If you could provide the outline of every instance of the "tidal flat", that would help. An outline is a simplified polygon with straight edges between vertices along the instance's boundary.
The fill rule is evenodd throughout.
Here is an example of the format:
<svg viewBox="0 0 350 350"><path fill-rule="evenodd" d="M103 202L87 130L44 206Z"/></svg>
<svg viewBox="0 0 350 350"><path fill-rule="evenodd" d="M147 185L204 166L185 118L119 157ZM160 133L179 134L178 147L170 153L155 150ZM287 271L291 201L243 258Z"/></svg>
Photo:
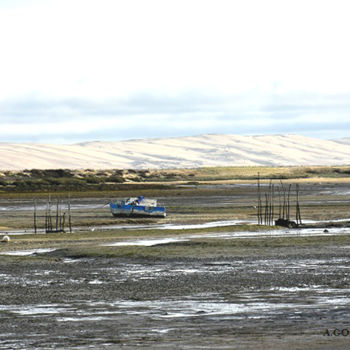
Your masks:
<svg viewBox="0 0 350 350"><path fill-rule="evenodd" d="M46 199L36 195L0 197L1 233L10 235L11 241L0 245L0 285L1 349L165 349L349 349L350 339L346 330L350 330L349 302L350 282L350 230L347 226L350 206L350 187L347 181L315 181L301 184L301 211L304 222L314 224L329 220L344 223L338 227L302 228L298 230L257 225L255 183L177 185L171 190L157 190L156 196L167 208L168 216L164 219L151 219L113 218L105 205L111 197L121 197L124 193L111 193L71 195L73 232L45 234L41 231L33 233L33 199L45 212ZM37 224L43 228L43 220Z"/></svg>

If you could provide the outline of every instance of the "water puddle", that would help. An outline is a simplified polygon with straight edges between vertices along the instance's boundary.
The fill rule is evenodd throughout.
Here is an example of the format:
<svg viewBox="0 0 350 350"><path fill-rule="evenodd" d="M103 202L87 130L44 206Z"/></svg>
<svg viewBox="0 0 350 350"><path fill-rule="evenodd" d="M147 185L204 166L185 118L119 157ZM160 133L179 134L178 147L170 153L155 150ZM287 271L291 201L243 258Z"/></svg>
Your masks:
<svg viewBox="0 0 350 350"><path fill-rule="evenodd" d="M106 225L97 225L93 227L73 227L73 232L90 230L92 231L99 230L99 231L119 229L134 230L179 230L209 228L222 227L245 224L254 224L255 220L228 220L224 221L219 221L209 222L198 224L138 224L132 225L128 224ZM7 230L6 232L2 232L2 234L13 235L18 235L35 234L34 230L30 229L25 230ZM36 234L45 234L45 229L38 229Z"/></svg>
<svg viewBox="0 0 350 350"><path fill-rule="evenodd" d="M226 220L224 221L217 221L209 222L198 224L152 224L144 225L146 224L130 225L112 225L96 226L90 229L96 230L96 229L100 230L123 229L128 229L133 230L137 229L158 230L178 230L197 229L201 229L210 228L231 226L245 224L253 224L257 220ZM78 229L84 229L83 227Z"/></svg>
<svg viewBox="0 0 350 350"><path fill-rule="evenodd" d="M199 224L165 224L158 227L156 228L161 229L171 230L190 229L213 228L218 227L222 227L238 225L243 224L253 223L255 221L251 220L229 220L225 221L218 221L210 222Z"/></svg>
<svg viewBox="0 0 350 350"><path fill-rule="evenodd" d="M121 229L126 230L179 230L202 229L221 227L256 224L256 219L248 219L246 220L226 220L209 222L197 224L138 224L132 225L128 224L106 225L97 225L93 227L73 227L73 232L90 230L93 231L97 230L101 231ZM292 234L297 231L299 234L316 233L322 233L325 228L313 229L296 229L287 231ZM28 229L26 230L8 230L2 234L11 235L19 235L34 234L34 230ZM325 223L330 221L328 220L321 220L317 221L313 220L303 220L303 223L310 224ZM349 230L346 228L329 228L328 231L332 231L333 235L337 233L337 230ZM333 222L350 222L350 217L345 219L337 219L331 221ZM45 230L39 229L36 234L45 234ZM272 230L276 233L280 233L282 230ZM282 232L287 232L284 229Z"/></svg>
<svg viewBox="0 0 350 350"><path fill-rule="evenodd" d="M14 201L15 202L9 203L6 205L0 205L0 211L8 212L12 211L16 212L21 211L28 211L33 212L34 208L34 202L30 201L26 203L22 201L18 202ZM91 203L79 203L71 202L71 210L78 210L93 209L91 210L101 209L107 206L109 204L97 202ZM45 202L43 203L37 203L36 208L39 211L45 211L47 208L47 203ZM68 206L65 202L63 206L62 204L62 209L68 210ZM51 203L52 208L56 203Z"/></svg>
<svg viewBox="0 0 350 350"><path fill-rule="evenodd" d="M51 252L57 250L54 248L41 248L37 249L25 250L9 251L5 252L1 252L0 255L22 256L30 256L45 253Z"/></svg>
<svg viewBox="0 0 350 350"><path fill-rule="evenodd" d="M71 307L66 305L51 304L43 305L39 304L37 305L0 305L0 311L2 312L4 311L12 313L15 315L24 316L49 315L58 314L65 312L67 312L72 309Z"/></svg>
<svg viewBox="0 0 350 350"><path fill-rule="evenodd" d="M140 246L152 246L161 244L165 244L188 241L197 239L214 238L228 239L251 238L285 237L294 237L317 236L327 236L343 234L349 234L350 229L338 228L333 228L326 231L321 228L317 229L303 229L283 230L285 229L277 230L250 232L250 231L233 232L203 233L182 235L175 238L170 237L142 239L129 241L121 241L103 245L104 246L127 246L131 245Z"/></svg>
<svg viewBox="0 0 350 350"><path fill-rule="evenodd" d="M153 246L163 244L167 244L176 242L180 242L187 241L187 239L173 238L164 238L160 239L144 239L132 241L117 242L115 243L103 245L106 246Z"/></svg>
<svg viewBox="0 0 350 350"><path fill-rule="evenodd" d="M329 288L324 289L320 286L311 286L309 287L281 287L267 291L251 292L242 293L235 295L235 301L229 300L218 294L210 294L203 296L194 295L179 299L143 300L138 301L130 300L116 300L112 302L100 302L92 303L84 302L69 304L44 304L20 306L16 305L0 306L0 312L7 312L19 317L54 317L57 322L90 322L94 321L119 320L124 317L142 317L155 320L185 318L212 317L257 318L265 318L287 312L299 316L303 311L317 308L326 309L333 306L342 307L347 306L350 300L348 296L349 290L340 290ZM159 329L160 333L169 331L169 329Z"/></svg>

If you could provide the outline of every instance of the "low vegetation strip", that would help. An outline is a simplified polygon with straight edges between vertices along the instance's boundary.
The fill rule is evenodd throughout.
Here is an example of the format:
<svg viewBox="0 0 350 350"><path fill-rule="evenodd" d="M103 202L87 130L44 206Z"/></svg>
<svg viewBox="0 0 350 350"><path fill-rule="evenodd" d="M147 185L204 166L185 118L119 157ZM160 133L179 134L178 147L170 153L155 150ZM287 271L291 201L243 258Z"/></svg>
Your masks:
<svg viewBox="0 0 350 350"><path fill-rule="evenodd" d="M333 178L337 179L346 178L350 178L350 166L336 167L261 167L252 166L250 167L216 167L189 169L141 170L123 170L119 169L109 170L93 170L89 169L83 170L55 169L57 170L40 170L36 169L20 171L6 171L0 172L0 192L4 192L8 193L15 192L39 192L44 191L48 192L71 191L93 191L126 190L145 188L157 189L173 183L182 182L189 184L195 185L199 182L208 181L222 181L233 180L256 181L259 173L260 179L300 179Z"/></svg>

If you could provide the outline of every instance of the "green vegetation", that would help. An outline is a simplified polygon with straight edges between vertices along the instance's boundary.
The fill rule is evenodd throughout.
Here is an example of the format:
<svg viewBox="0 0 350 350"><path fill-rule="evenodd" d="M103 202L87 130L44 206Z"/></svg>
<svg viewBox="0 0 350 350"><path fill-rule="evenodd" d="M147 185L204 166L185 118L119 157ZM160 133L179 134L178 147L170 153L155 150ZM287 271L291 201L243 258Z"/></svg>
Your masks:
<svg viewBox="0 0 350 350"><path fill-rule="evenodd" d="M212 167L192 169L178 169L156 170L149 171L146 176L139 174L138 175L148 181L161 181L165 182L182 181L186 181L190 184L195 184L199 181L213 181L236 180L245 180L256 181L259 173L261 179L299 179L303 178L307 179L311 178L324 177L338 178L343 177L350 177L350 167L293 167L264 167L260 166L242 167Z"/></svg>
<svg viewBox="0 0 350 350"><path fill-rule="evenodd" d="M105 172L101 171L86 170L78 171L66 169L54 169L44 170L34 169L15 172L16 171L7 171L0 174L0 191L7 193L40 192L55 192L105 190L115 189L115 184L119 184L124 182L124 178L121 176L121 172L117 170Z"/></svg>
<svg viewBox="0 0 350 350"><path fill-rule="evenodd" d="M0 192L10 193L39 192L52 192L75 191L79 192L96 191L114 191L146 188L159 188L160 184L167 185L179 183L190 186L196 186L203 182L234 181L256 181L259 173L261 180L276 179L300 179L335 178L350 178L350 166L342 167L213 167L207 168L185 169L143 170L122 170L118 169L108 170L71 170L67 169L41 170L7 171L0 173Z"/></svg>
<svg viewBox="0 0 350 350"><path fill-rule="evenodd" d="M140 171L130 170L114 170L98 171L88 170L76 171L64 169L50 170L27 170L20 172L4 172L0 174L0 192L7 193L50 192L64 192L111 191L149 189L158 189L162 186L154 183L162 182L169 185L175 182L181 181L190 186L197 186L200 181L216 181L239 180L255 181L259 172L261 179L281 179L304 178L327 177L350 177L350 167L339 168L327 167L314 168L292 167L271 168L267 167L227 167L223 168L211 168L189 169Z"/></svg>

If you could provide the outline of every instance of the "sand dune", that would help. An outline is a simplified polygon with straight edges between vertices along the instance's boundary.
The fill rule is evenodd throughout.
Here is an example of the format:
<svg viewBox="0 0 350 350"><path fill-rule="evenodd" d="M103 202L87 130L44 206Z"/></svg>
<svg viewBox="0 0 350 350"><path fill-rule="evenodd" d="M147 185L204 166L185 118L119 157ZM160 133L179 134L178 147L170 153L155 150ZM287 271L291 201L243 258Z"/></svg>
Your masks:
<svg viewBox="0 0 350 350"><path fill-rule="evenodd" d="M122 168L134 169L151 168L183 168L221 166L252 166L259 165L268 166L291 165L350 165L350 145L342 142L323 140L296 135L281 135L247 136L209 134L199 136L156 139L146 139L111 142L89 142L69 145L0 143L0 170L45 169L67 168L74 169L86 168L97 169Z"/></svg>
<svg viewBox="0 0 350 350"><path fill-rule="evenodd" d="M346 138L343 138L334 140L334 141L339 143L346 144L350 145L350 137Z"/></svg>

